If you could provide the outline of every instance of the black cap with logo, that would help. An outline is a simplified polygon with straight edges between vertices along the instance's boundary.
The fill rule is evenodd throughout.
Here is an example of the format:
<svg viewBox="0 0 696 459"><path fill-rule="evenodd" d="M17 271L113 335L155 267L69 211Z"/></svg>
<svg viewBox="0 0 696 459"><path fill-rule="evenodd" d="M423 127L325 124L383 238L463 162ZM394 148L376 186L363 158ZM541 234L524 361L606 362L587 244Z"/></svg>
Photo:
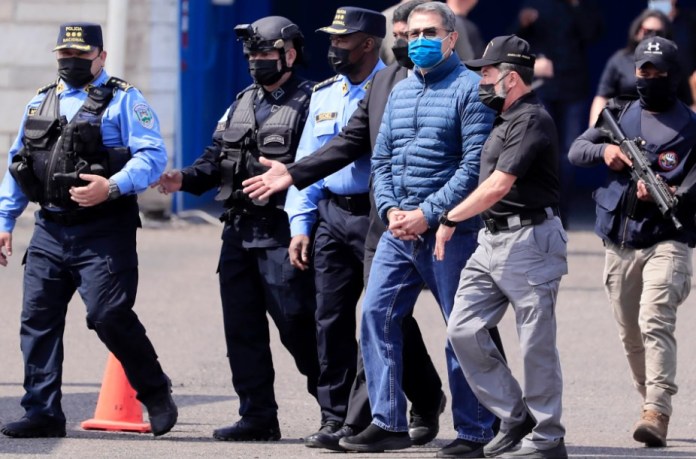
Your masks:
<svg viewBox="0 0 696 459"><path fill-rule="evenodd" d="M323 32L335 35L344 35L358 32L362 32L380 38L384 38L386 34L386 19L384 15L376 11L355 7L341 7L337 9L335 16L331 25L317 29L317 32Z"/></svg>
<svg viewBox="0 0 696 459"><path fill-rule="evenodd" d="M496 65L502 63L506 63L520 65L534 68L535 56L529 52L529 46L528 42L514 35L494 37L488 44L481 58L464 62L469 69L477 70L485 66Z"/></svg>
<svg viewBox="0 0 696 459"><path fill-rule="evenodd" d="M640 68L647 63L652 63L659 71L667 72L678 69L678 54L676 44L672 41L662 37L654 36L645 39L640 42L636 48L634 55L635 64L636 68Z"/></svg>
<svg viewBox="0 0 696 459"><path fill-rule="evenodd" d="M57 39L56 46L52 51L57 51L63 49L76 49L85 52L89 52L97 48L103 49L102 27L98 24L83 22L77 23L65 23L60 26L59 34Z"/></svg>

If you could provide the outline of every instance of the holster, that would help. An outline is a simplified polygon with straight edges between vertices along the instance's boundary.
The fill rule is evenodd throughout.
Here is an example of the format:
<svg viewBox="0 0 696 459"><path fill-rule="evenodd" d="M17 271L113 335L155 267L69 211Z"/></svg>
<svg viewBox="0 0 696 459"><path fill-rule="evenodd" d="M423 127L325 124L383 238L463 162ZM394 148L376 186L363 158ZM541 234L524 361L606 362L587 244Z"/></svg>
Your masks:
<svg viewBox="0 0 696 459"><path fill-rule="evenodd" d="M41 183L34 173L32 166L29 162L29 158L21 154L21 151L13 157L12 162L9 167L9 172L27 198L33 202L39 202L41 197L43 188Z"/></svg>

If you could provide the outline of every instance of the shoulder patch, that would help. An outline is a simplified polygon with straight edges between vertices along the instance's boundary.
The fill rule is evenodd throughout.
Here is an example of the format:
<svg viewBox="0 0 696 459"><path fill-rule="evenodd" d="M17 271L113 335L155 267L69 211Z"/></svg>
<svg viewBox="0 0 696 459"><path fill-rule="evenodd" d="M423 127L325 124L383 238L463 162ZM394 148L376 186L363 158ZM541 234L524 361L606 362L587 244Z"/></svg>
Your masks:
<svg viewBox="0 0 696 459"><path fill-rule="evenodd" d="M147 104L143 103L138 103L132 108L138 120L143 127L150 129L154 126L155 119L151 108Z"/></svg>
<svg viewBox="0 0 696 459"><path fill-rule="evenodd" d="M48 91L52 88L57 86L57 81L56 83L55 81L51 83L42 87L37 90L37 94L39 94L44 93Z"/></svg>
<svg viewBox="0 0 696 459"><path fill-rule="evenodd" d="M108 81L104 85L107 86L120 89L124 91L128 91L130 89L134 87L127 82L126 81L116 77L110 77Z"/></svg>
<svg viewBox="0 0 696 459"><path fill-rule="evenodd" d="M313 86L312 91L315 92L321 89L330 85L340 79L340 75L336 75L319 83Z"/></svg>

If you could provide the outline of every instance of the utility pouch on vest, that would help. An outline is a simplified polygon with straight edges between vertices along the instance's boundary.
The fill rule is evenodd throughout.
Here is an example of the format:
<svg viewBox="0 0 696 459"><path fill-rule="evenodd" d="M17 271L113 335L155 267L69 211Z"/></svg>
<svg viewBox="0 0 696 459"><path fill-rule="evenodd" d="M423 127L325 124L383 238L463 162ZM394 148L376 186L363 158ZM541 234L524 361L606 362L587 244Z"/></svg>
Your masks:
<svg viewBox="0 0 696 459"><path fill-rule="evenodd" d="M75 165L75 170L71 172L57 172L53 174L53 180L62 188L69 190L69 188L75 186L75 187L84 186L89 183L78 176L81 174L88 174L99 175L105 177L107 176L106 171L101 164L90 164L81 158Z"/></svg>
<svg viewBox="0 0 696 459"><path fill-rule="evenodd" d="M243 157L246 153L247 145L251 134L250 130L230 129L224 132L222 136L222 141L223 145L220 157L221 185L219 192L215 197L215 201L225 201L230 198L235 190L235 183L239 176L240 169L244 159Z"/></svg>
<svg viewBox="0 0 696 459"><path fill-rule="evenodd" d="M12 159L12 162L9 167L9 172L27 198L33 202L38 202L41 196L42 191L42 187L41 183L36 176L30 163L31 159L21 153L25 150L21 149Z"/></svg>
<svg viewBox="0 0 696 459"><path fill-rule="evenodd" d="M26 119L24 130L24 143L31 151L40 150L47 150L52 142L60 133L60 120L52 117L33 116Z"/></svg>

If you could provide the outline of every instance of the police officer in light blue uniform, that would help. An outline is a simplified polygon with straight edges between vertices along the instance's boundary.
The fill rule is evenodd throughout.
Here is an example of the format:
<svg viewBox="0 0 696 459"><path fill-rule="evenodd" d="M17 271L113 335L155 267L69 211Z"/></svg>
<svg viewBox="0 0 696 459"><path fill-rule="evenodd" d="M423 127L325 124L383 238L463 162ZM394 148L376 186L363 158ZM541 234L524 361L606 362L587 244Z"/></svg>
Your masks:
<svg viewBox="0 0 696 459"><path fill-rule="evenodd" d="M17 219L31 200L42 206L36 213L36 227L25 256L24 292L20 337L25 366L24 396L21 402L27 413L21 420L3 426L2 433L14 437L65 437L65 417L61 408L62 343L67 305L77 290L87 308L87 323L122 364L129 381L148 410L153 433L157 436L168 432L177 421L177 409L170 395L170 382L160 366L154 349L133 309L137 290L138 266L136 247L136 230L140 225L136 194L158 179L168 160L156 116L139 91L120 79L110 77L103 69L107 54L103 49L101 26L90 23L70 23L61 25L56 48L59 79L40 90L27 106L18 136L9 152L9 168L0 187L0 265L6 266L12 251L11 235Z"/></svg>
<svg viewBox="0 0 696 459"><path fill-rule="evenodd" d="M366 150L364 156L337 172L300 191L293 187L289 191L285 209L289 216L292 239L289 249L291 262L300 269L307 269L310 264L310 238L315 224L313 260L317 298L316 320L320 373L317 393L322 412L321 433L333 433L341 427L345 418L350 388L356 372L357 348L355 337L355 307L362 290L364 242L369 224L369 199L370 151ZM379 58L380 44L385 35L386 21L382 14L361 8L343 7L337 9L332 25L317 30L330 34L331 44L327 59L337 75L315 86L310 104L308 119L303 131L297 154L297 159L311 154L340 132L365 94L375 73L386 66ZM306 438L309 445L314 434Z"/></svg>

